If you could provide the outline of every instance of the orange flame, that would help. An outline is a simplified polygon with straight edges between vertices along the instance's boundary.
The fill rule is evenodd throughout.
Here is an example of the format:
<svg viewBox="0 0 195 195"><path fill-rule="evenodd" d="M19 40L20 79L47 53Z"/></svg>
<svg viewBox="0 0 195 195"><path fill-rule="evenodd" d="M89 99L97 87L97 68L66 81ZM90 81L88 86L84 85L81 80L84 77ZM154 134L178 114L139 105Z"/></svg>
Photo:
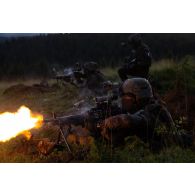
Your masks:
<svg viewBox="0 0 195 195"><path fill-rule="evenodd" d="M29 138L30 140L31 134L29 131L30 129L35 128L39 128L43 119L43 116L39 114L33 114L30 109L24 106L22 106L16 111L18 112L13 113L7 112L0 114L0 141L4 142L10 140L10 139L15 137L20 134L22 134L26 136L28 140Z"/></svg>

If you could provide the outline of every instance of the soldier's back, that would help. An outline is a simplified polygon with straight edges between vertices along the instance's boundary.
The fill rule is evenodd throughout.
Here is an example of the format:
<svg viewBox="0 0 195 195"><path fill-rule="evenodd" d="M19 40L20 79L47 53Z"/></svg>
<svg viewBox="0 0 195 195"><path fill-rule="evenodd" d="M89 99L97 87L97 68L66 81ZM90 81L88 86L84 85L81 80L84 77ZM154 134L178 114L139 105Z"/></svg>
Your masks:
<svg viewBox="0 0 195 195"><path fill-rule="evenodd" d="M149 141L149 142L156 137L157 134L156 129L157 129L161 126L163 126L166 130L167 132L174 124L171 115L165 106L163 105L159 102L155 100L154 100L145 106L145 108L140 110L134 114L133 113L133 118L136 123L134 133L142 139L147 142Z"/></svg>
<svg viewBox="0 0 195 195"><path fill-rule="evenodd" d="M145 67L143 66L149 67L151 66L152 58L151 53L149 48L146 44L142 43L138 48L135 55L137 60L137 65L140 66L138 65Z"/></svg>

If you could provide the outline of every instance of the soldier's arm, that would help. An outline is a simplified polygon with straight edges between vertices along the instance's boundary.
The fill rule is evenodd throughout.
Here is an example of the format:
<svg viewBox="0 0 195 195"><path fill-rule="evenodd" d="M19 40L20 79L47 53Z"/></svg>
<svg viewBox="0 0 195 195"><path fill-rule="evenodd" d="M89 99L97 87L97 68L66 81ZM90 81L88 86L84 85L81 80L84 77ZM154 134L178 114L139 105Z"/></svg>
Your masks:
<svg viewBox="0 0 195 195"><path fill-rule="evenodd" d="M165 124L168 129L173 128L175 125L171 115L167 108L166 108L164 105L160 111L159 117L160 121L161 121Z"/></svg>
<svg viewBox="0 0 195 195"><path fill-rule="evenodd" d="M145 116L143 111L139 111L138 113L132 114L122 114L107 118L104 123L104 127L102 133L102 134L104 137L108 137L110 129L113 133L122 132L120 133L125 132L130 134L132 133L136 133L137 130L146 128L148 123L147 117Z"/></svg>
<svg viewBox="0 0 195 195"><path fill-rule="evenodd" d="M142 47L144 48L140 48L137 52L136 60L137 64L141 66L141 65L146 64L150 65L151 61L151 54L148 48L146 47Z"/></svg>

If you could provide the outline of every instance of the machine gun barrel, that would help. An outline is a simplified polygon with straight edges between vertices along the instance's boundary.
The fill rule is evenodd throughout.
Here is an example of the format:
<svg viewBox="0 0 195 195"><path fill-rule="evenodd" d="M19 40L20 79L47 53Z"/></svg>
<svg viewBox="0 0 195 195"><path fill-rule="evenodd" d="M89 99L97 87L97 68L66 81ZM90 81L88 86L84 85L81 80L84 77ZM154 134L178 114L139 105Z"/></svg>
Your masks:
<svg viewBox="0 0 195 195"><path fill-rule="evenodd" d="M49 119L45 119L44 118L43 123L51 123L55 125L62 125L60 126L69 125L80 125L84 126L85 120L85 116L83 115L68 115L70 116L56 117Z"/></svg>

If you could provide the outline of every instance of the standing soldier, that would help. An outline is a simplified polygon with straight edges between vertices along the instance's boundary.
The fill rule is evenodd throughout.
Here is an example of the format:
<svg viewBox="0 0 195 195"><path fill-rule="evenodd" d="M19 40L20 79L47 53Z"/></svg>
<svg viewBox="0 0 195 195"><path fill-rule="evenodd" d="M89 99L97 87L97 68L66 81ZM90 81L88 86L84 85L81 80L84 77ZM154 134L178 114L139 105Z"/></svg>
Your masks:
<svg viewBox="0 0 195 195"><path fill-rule="evenodd" d="M125 65L118 70L119 77L120 77L122 81L126 81L124 80L128 79L128 75L132 76L133 77L142 77L147 79L148 78L149 70L151 63L152 60L150 51L147 45L143 43L143 42L140 35L138 34L134 34L128 38L128 43L131 47L132 48L130 56L126 58L125 63Z"/></svg>

